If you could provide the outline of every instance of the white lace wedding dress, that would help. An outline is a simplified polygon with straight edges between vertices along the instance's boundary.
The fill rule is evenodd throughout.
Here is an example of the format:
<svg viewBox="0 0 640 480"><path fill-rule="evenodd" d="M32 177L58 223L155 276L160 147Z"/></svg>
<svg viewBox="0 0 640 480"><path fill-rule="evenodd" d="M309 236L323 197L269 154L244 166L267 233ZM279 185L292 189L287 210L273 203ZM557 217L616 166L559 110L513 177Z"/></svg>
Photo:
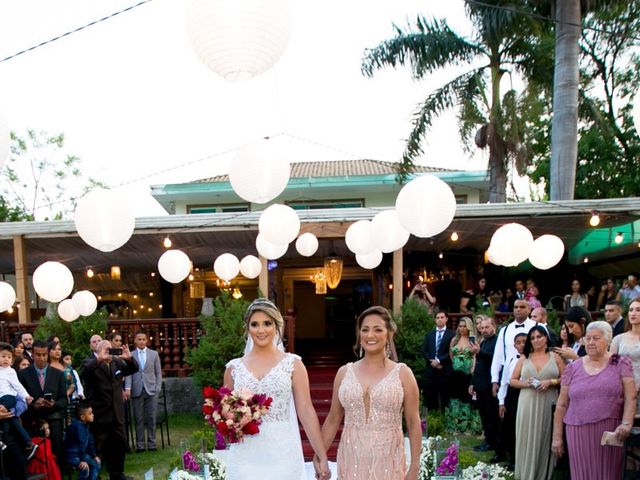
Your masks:
<svg viewBox="0 0 640 480"><path fill-rule="evenodd" d="M306 479L300 434L297 421L293 415L292 376L295 360L301 358L296 355L285 353L281 361L259 380L249 371L240 358L229 361L226 367L232 367L231 375L234 381L234 389L245 388L255 393L265 394L273 399L270 409L264 417L258 434L245 436L241 443L231 445L226 464L227 470L227 480L301 480Z"/></svg>

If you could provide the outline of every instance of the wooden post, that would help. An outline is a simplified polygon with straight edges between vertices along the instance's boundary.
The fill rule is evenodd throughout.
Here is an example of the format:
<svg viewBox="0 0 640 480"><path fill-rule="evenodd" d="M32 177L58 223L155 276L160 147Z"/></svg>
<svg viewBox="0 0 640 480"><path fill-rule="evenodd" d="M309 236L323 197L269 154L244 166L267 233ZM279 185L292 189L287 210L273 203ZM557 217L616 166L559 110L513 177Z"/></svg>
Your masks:
<svg viewBox="0 0 640 480"><path fill-rule="evenodd" d="M393 313L400 314L403 301L403 247L393 252L393 282L392 305Z"/></svg>
<svg viewBox="0 0 640 480"><path fill-rule="evenodd" d="M31 322L29 293L28 286L28 268L26 260L26 251L23 237L18 235L13 237L14 251L14 257L16 281L16 299L18 303L18 319L21 324Z"/></svg>
<svg viewBox="0 0 640 480"><path fill-rule="evenodd" d="M266 258L259 256L261 263L262 267L259 276L259 289L261 293L265 298L269 298L269 281L268 262Z"/></svg>

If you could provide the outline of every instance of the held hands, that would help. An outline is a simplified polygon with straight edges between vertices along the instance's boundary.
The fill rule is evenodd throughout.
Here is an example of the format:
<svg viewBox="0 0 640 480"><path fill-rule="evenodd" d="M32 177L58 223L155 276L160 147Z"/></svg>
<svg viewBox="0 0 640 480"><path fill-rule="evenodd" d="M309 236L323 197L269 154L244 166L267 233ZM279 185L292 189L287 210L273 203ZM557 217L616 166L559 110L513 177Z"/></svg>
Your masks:
<svg viewBox="0 0 640 480"><path fill-rule="evenodd" d="M313 460L313 464L315 472L315 478L318 480L327 480L331 478L331 473L328 466L328 462L326 457L321 461L318 456L314 454Z"/></svg>

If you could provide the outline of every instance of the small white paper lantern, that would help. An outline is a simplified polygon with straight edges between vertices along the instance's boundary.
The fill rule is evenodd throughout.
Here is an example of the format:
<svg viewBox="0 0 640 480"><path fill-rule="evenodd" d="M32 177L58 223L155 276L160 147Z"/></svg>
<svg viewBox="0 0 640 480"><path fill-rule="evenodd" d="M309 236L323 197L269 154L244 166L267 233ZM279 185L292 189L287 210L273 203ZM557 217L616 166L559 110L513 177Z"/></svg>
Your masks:
<svg viewBox="0 0 640 480"><path fill-rule="evenodd" d="M274 260L279 258L283 256L288 250L288 244L280 245L269 242L259 233L256 239L256 248L259 254L263 257L270 260Z"/></svg>
<svg viewBox="0 0 640 480"><path fill-rule="evenodd" d="M369 269L373 269L377 267L381 263L383 256L382 252L379 250L374 250L366 254L355 254L356 261L362 268Z"/></svg>
<svg viewBox="0 0 640 480"><path fill-rule="evenodd" d="M6 311L13 306L16 300L16 294L14 288L9 283L5 282L0 282L0 312Z"/></svg>
<svg viewBox="0 0 640 480"><path fill-rule="evenodd" d="M72 273L66 266L58 262L47 261L35 269L32 280L34 288L37 294L42 298L53 303L57 303L68 297L73 288L74 282Z"/></svg>
<svg viewBox="0 0 640 480"><path fill-rule="evenodd" d="M400 223L395 209L379 212L371 221L371 241L375 247L385 253L389 253L403 247L408 241L410 234Z"/></svg>
<svg viewBox="0 0 640 480"><path fill-rule="evenodd" d="M80 314L76 310L71 299L65 299L59 304L57 309L59 317L68 322L73 322L78 318Z"/></svg>
<svg viewBox="0 0 640 480"><path fill-rule="evenodd" d="M11 139L9 126L6 118L0 110L0 170L4 164L9 156L10 150Z"/></svg>
<svg viewBox="0 0 640 480"><path fill-rule="evenodd" d="M135 218L128 198L120 192L96 188L84 196L79 200L75 211L74 218L76 229L81 238L90 246L104 252L110 252L116 250L127 242L133 233L135 226Z"/></svg>
<svg viewBox="0 0 640 480"><path fill-rule="evenodd" d="M308 232L299 236L297 240L295 245L296 249L300 255L307 257L314 255L318 249L319 243L317 238L313 233Z"/></svg>
<svg viewBox="0 0 640 480"><path fill-rule="evenodd" d="M240 271L240 263L237 257L230 253L224 253L215 260L214 265L214 271L218 277L225 281L229 281L236 277Z"/></svg>
<svg viewBox="0 0 640 480"><path fill-rule="evenodd" d="M231 164L229 174L229 179L232 187L238 196L249 202L263 204L270 202L283 192L287 185L290 175L290 165L288 161L274 139L262 139L246 145L238 151Z"/></svg>
<svg viewBox="0 0 640 480"><path fill-rule="evenodd" d="M544 270L551 268L559 263L563 256L565 248L563 241L558 237L554 235L545 234L536 239L533 244L529 258L530 261L533 266L539 269Z"/></svg>
<svg viewBox="0 0 640 480"><path fill-rule="evenodd" d="M246 278L251 279L258 277L262 269L262 265L260 260L256 256L250 255L246 255L240 262L240 271L242 275Z"/></svg>
<svg viewBox="0 0 640 480"><path fill-rule="evenodd" d="M451 188L445 182L433 175L422 175L406 184L400 191L397 197L395 206L400 224L408 231L418 237L425 238L434 236L445 230L451 223L455 215L456 209L456 200Z"/></svg>
<svg viewBox="0 0 640 480"><path fill-rule="evenodd" d="M80 315L84 316L88 316L92 314L96 310L97 306L97 300L94 294L87 290L77 291L72 297L71 300L74 308L76 312Z"/></svg>
<svg viewBox="0 0 640 480"><path fill-rule="evenodd" d="M173 249L165 251L158 260L158 270L162 278L170 283L177 284L181 282L189 276L192 266L189 256L180 250Z"/></svg>
<svg viewBox="0 0 640 480"><path fill-rule="evenodd" d="M490 244L490 250L492 255L497 262L505 266L515 266L527 259L533 246L533 237L531 233L525 226L515 223L509 223L498 228L492 237Z"/></svg>
<svg viewBox="0 0 640 480"><path fill-rule="evenodd" d="M366 254L371 252L376 249L376 248L371 239L371 222L368 220L361 220L350 225L345 234L345 242L350 251L356 254Z"/></svg>
<svg viewBox="0 0 640 480"><path fill-rule="evenodd" d="M300 220L295 210L288 206L280 204L273 204L262 212L259 219L259 232L267 242L278 245L287 245L291 242L298 236L300 228Z"/></svg>
<svg viewBox="0 0 640 480"><path fill-rule="evenodd" d="M273 66L281 56L287 44L289 33L289 17L287 0L190 0L187 4L187 30L194 51L201 62L210 69L229 81L237 81L249 79L264 72Z"/></svg>

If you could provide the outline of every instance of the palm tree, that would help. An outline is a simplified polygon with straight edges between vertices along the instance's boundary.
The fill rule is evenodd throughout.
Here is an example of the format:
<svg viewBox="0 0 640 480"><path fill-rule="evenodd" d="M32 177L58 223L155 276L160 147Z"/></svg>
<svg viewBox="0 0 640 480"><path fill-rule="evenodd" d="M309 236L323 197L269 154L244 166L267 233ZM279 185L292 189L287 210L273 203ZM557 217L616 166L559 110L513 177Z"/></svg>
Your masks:
<svg viewBox="0 0 640 480"><path fill-rule="evenodd" d="M452 66L468 65L469 69L430 94L416 112L412 122L413 128L408 138L398 173L398 179L403 182L411 172L415 158L422 153L421 142L435 118L448 109L457 108L460 135L466 148L473 144L489 150L489 173L490 187L489 202L506 202L507 169L511 163L522 168L527 155L523 137L522 118L519 112L525 108L524 102L536 99L534 95L519 96L512 90L501 94L501 81L506 74L516 73L528 78L535 77L537 73L552 70L540 66L542 37L534 35L535 24L528 17L520 15L514 10L494 7L508 4L506 0L486 0L481 4L468 3L465 9L474 27L473 38L468 39L453 31L445 20L430 20L420 15L413 30L410 26L405 30L395 26L396 36L365 52L362 67L363 74L372 77L375 71L387 66L395 67L409 65L414 79L422 79L437 70Z"/></svg>

